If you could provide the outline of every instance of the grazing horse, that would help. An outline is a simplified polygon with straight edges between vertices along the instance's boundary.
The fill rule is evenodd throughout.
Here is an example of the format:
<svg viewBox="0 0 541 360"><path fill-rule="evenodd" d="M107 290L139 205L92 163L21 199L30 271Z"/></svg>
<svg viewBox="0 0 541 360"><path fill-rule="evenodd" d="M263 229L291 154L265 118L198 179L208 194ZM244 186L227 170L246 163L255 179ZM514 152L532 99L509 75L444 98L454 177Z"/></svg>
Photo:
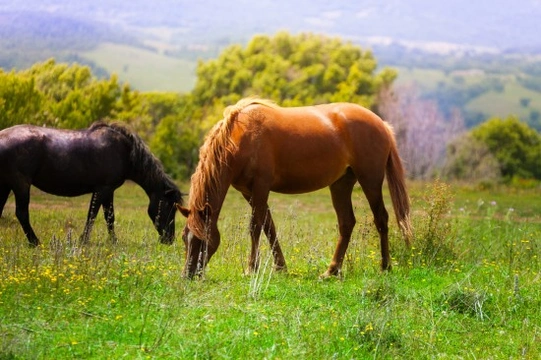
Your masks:
<svg viewBox="0 0 541 360"><path fill-rule="evenodd" d="M150 200L148 214L159 234L161 242L170 244L174 241L175 229L175 203L182 203L181 192L169 176L165 173L162 165L139 137L118 124L107 124L103 122L96 122L87 129L79 130L65 130L40 127L29 125L18 125L0 131L0 217L11 190L14 194L16 205L16 215L30 244L35 247L40 243L30 224L29 212L30 188L32 184L44 192L61 196L78 196L83 194L92 193L86 224L81 237L82 242L88 241L94 221L100 207L103 209L109 235L115 241L113 195L115 190L123 184L125 180L132 180L144 189Z"/></svg>
<svg viewBox="0 0 541 360"><path fill-rule="evenodd" d="M191 180L191 187L188 207L176 205L187 220L183 234L186 250L185 276L190 277L201 274L220 243L217 221L225 196L230 185L240 192L252 207L250 231L252 243L248 271L256 271L259 264L259 240L262 229L268 238L273 253L275 269L287 269L284 257L276 236L276 232L267 201L270 191L288 194L306 193L330 186L332 203L338 219L339 237L333 258L323 277L339 274L356 220L354 215L351 198L353 187L358 182L362 188L371 208L380 238L382 270L391 269L388 240L388 215L382 198L382 185L386 174L397 221L409 246L411 235L409 200L405 185L404 174L391 127L370 110L351 103L335 103L304 107L283 108L265 99L247 98L225 109L223 118L208 134L200 151L200 160Z"/></svg>

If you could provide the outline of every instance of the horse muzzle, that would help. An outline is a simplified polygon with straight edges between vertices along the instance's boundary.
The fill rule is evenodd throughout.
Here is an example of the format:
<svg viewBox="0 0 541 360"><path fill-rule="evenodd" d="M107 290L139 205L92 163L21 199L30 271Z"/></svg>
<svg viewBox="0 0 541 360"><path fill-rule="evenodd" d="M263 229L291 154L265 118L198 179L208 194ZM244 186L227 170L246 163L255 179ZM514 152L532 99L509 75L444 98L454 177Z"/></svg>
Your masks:
<svg viewBox="0 0 541 360"><path fill-rule="evenodd" d="M175 239L175 234L174 233L164 232L159 236L160 243L167 245L171 245L173 244Z"/></svg>

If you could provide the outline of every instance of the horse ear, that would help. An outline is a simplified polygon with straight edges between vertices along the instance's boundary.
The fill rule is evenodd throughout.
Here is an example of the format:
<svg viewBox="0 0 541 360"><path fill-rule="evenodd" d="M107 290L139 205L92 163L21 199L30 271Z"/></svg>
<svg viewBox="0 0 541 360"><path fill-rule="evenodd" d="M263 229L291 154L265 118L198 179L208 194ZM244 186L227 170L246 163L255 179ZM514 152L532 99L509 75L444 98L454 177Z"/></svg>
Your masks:
<svg viewBox="0 0 541 360"><path fill-rule="evenodd" d="M172 189L167 189L164 193L167 198L172 199L176 201L181 204L183 203L183 196L186 194L184 194L177 189L171 188Z"/></svg>
<svg viewBox="0 0 541 360"><path fill-rule="evenodd" d="M185 217L188 218L189 215L191 211L187 208L177 203L175 204L180 213Z"/></svg>

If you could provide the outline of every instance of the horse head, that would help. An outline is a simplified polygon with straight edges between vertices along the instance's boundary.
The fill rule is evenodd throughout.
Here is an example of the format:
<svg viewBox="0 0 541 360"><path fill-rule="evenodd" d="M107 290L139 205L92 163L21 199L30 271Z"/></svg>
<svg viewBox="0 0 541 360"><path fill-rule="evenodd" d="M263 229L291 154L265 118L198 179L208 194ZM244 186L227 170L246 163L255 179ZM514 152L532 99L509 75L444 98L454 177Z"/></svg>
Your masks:
<svg viewBox="0 0 541 360"><path fill-rule="evenodd" d="M148 208L148 214L160 236L160 242L164 244L173 244L175 237L175 216L176 214L175 205L182 203L182 193L176 188L168 188L162 191L157 191L150 195L150 202Z"/></svg>
<svg viewBox="0 0 541 360"><path fill-rule="evenodd" d="M216 251L220 241L220 235L217 228L210 226L212 211L210 205L206 204L203 210L192 210L177 203L177 207L180 212L187 220L182 235L186 250L185 267L183 271L183 276L189 278L202 275L204 269L210 258Z"/></svg>

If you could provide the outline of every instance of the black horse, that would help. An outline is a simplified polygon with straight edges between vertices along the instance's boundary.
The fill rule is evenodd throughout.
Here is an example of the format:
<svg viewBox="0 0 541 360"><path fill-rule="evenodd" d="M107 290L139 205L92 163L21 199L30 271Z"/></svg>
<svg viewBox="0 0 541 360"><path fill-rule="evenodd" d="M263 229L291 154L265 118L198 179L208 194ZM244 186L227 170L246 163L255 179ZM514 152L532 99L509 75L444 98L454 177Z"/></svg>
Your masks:
<svg viewBox="0 0 541 360"><path fill-rule="evenodd" d="M169 176L165 173L162 165L139 137L118 124L107 124L100 121L83 130L69 130L53 129L28 125L18 125L0 131L0 217L11 190L14 194L16 203L16 215L31 245L35 246L39 245L39 241L30 224L29 212L30 188L32 184L44 192L61 196L76 196L93 193L84 230L81 236L81 242L87 242L97 213L102 205L109 235L116 240L114 232L114 218L113 195L115 190L127 180L131 180L143 188L150 200L148 213L160 236L160 242L169 244L174 242L176 203L182 203L182 194Z"/></svg>

